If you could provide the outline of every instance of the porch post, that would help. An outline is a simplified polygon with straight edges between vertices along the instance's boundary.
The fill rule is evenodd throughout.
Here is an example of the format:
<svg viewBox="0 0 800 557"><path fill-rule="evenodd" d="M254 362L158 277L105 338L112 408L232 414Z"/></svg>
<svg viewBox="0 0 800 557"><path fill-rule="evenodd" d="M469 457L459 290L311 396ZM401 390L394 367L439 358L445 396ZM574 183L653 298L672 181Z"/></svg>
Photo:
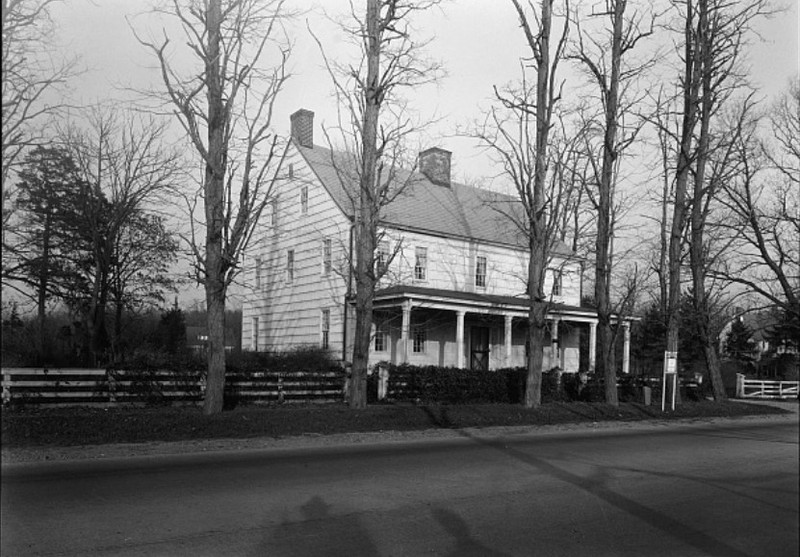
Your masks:
<svg viewBox="0 0 800 557"><path fill-rule="evenodd" d="M589 337L589 371L593 373L595 371L596 363L596 334L597 326L598 322L595 320L590 322Z"/></svg>
<svg viewBox="0 0 800 557"><path fill-rule="evenodd" d="M464 368L464 327L465 311L461 310L457 310L456 313L457 320L456 327L456 366L459 370Z"/></svg>
<svg viewBox="0 0 800 557"><path fill-rule="evenodd" d="M622 374L626 375L630 373L630 321L623 321L624 342L623 346L622 369Z"/></svg>
<svg viewBox="0 0 800 557"><path fill-rule="evenodd" d="M551 355L550 368L557 367L555 366L561 367L561 362L559 350L559 344L558 335L560 319L556 318L552 318L551 337Z"/></svg>
<svg viewBox="0 0 800 557"><path fill-rule="evenodd" d="M401 363L408 363L408 350L410 326L411 300L408 300L403 303L402 310L401 339L401 348L400 357Z"/></svg>
<svg viewBox="0 0 800 557"><path fill-rule="evenodd" d="M512 325L513 315L504 315L505 351L505 365L511 367L512 351Z"/></svg>

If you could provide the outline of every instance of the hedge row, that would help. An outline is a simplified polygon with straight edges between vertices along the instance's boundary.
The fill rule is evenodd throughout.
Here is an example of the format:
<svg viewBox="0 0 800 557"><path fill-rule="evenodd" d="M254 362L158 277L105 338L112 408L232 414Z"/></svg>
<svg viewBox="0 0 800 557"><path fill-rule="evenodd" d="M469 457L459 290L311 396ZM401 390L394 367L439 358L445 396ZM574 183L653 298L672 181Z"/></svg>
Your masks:
<svg viewBox="0 0 800 557"><path fill-rule="evenodd" d="M524 397L527 369L520 367L486 371L461 369L450 367L383 364L389 373L387 396L388 401L409 401L425 403L521 403ZM551 370L542 373L542 402L568 402L572 401L593 402L605 402L605 397L603 378L589 375L584 383L577 373L561 373ZM644 386L652 388L651 401L657 401L660 396L660 381L643 377L627 376L618 379L618 397L621 402L642 402ZM681 393L685 400L700 399L703 393L689 385L681 386ZM376 400L379 375L375 373L369 376L369 392L371 401Z"/></svg>

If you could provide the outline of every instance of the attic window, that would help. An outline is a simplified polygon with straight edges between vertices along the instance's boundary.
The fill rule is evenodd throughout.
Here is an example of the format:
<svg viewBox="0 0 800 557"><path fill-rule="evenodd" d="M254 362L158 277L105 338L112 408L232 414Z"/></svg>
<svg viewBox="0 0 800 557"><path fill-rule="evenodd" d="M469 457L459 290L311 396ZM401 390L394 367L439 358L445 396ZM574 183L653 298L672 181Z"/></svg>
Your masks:
<svg viewBox="0 0 800 557"><path fill-rule="evenodd" d="M303 186L300 193L301 213L304 215L308 213L308 186Z"/></svg>
<svg viewBox="0 0 800 557"><path fill-rule="evenodd" d="M288 166L288 177L289 179L293 179L294 177L294 169L293 164L290 163Z"/></svg>

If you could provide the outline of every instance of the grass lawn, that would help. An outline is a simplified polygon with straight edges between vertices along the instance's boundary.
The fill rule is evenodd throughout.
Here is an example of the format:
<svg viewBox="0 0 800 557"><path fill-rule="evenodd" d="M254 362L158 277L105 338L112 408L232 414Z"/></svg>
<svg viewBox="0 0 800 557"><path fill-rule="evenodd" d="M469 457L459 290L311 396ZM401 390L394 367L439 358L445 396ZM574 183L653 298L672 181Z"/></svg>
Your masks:
<svg viewBox="0 0 800 557"><path fill-rule="evenodd" d="M315 405L245 406L214 416L204 416L197 407L100 408L8 408L2 410L2 444L3 448L88 445L231 438L271 437L276 438L305 434L323 434L389 431L410 431L427 429L525 425L545 425L583 422L657 420L705 417L726 417L784 413L781 409L732 401L721 403L705 401L683 403L673 412L661 413L660 407L631 403L621 403L618 409L601 403L561 402L547 403L535 410L507 404L439 405L387 404L372 405L363 410L354 411L341 404Z"/></svg>

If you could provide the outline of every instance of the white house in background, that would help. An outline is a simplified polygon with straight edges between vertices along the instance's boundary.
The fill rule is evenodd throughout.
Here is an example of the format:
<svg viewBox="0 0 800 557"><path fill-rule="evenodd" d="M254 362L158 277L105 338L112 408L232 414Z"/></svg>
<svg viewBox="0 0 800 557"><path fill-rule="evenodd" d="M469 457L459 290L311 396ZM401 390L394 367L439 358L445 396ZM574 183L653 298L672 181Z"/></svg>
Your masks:
<svg viewBox="0 0 800 557"><path fill-rule="evenodd" d="M374 301L374 333L370 361L495 369L525 365L527 316L526 282L528 253L524 236L506 215L520 206L513 198L450 181L450 152L434 147L419 154L418 172L398 174L397 179L409 185L387 206L381 222L385 234L378 250L378 264L391 259ZM274 199L245 264L248 286L243 309L242 343L245 350L284 350L302 346L322 346L351 362L355 319L351 298L354 286L348 263L353 252L354 182L343 178L348 167L345 157L313 143L313 112L302 109L291 115L291 140L280 163L281 181L274 191ZM593 309L580 307L582 262L562 245L556 249L547 273L546 291L551 293L549 346L544 349L544 369L559 366L569 372L594 368L597 315ZM626 333L625 355L629 345Z"/></svg>

